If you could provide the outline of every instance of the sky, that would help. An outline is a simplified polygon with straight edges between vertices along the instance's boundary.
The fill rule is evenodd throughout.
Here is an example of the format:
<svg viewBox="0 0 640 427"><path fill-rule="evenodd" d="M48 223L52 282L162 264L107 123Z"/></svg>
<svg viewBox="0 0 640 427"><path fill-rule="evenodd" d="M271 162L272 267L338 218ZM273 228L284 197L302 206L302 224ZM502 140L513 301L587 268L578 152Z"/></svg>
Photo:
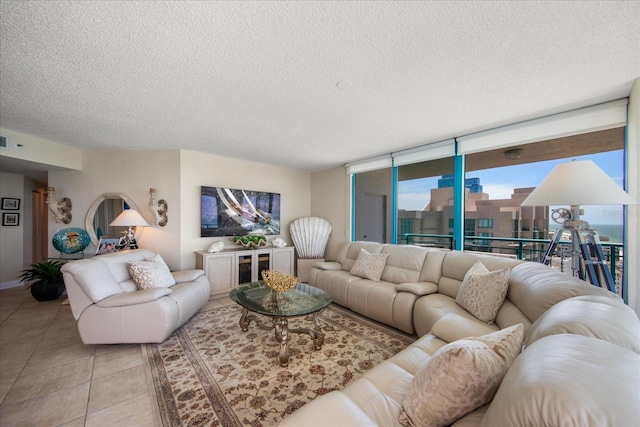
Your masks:
<svg viewBox="0 0 640 427"><path fill-rule="evenodd" d="M528 164L511 166L470 172L466 174L467 178L480 178L480 183L483 187L483 192L488 194L490 199L509 199L514 188L535 187L546 177L557 164L564 163L573 159L580 160L590 159L617 183L621 186L623 185L623 149L609 152L573 157L569 159L560 159ZM437 188L437 182L440 177L434 177L398 182L398 208L408 210L421 210L430 201L430 188ZM592 225L621 225L623 221L623 206L583 206L585 214L581 217Z"/></svg>

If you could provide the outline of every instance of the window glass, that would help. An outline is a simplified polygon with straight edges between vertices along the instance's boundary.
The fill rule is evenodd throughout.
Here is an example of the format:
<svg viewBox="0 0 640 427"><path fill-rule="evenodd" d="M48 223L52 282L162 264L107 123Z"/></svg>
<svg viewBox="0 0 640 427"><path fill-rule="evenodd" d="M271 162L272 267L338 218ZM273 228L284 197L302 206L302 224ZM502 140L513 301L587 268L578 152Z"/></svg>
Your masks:
<svg viewBox="0 0 640 427"><path fill-rule="evenodd" d="M355 241L367 241L385 243L391 243L391 231L392 181L391 168L371 171L356 174L353 188L355 204L354 209L354 225L353 236Z"/></svg>

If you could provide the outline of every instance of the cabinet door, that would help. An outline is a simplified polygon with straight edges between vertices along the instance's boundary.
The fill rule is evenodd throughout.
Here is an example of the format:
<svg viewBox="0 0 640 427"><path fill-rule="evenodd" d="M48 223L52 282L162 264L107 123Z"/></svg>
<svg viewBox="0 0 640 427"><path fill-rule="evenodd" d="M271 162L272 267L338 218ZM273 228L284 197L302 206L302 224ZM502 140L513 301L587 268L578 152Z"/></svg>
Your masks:
<svg viewBox="0 0 640 427"><path fill-rule="evenodd" d="M294 274L294 247L287 247L285 248L274 248L272 255L272 261L271 268L282 273L289 274Z"/></svg>
<svg viewBox="0 0 640 427"><path fill-rule="evenodd" d="M228 254L220 253L220 254L204 256L204 270L210 284L211 290L211 294L219 294L228 293L233 287L237 286L236 277L236 262L234 254Z"/></svg>
<svg viewBox="0 0 640 427"><path fill-rule="evenodd" d="M256 250L255 255L255 264L254 262L255 272L254 281L262 280L262 270L271 270L271 250Z"/></svg>
<svg viewBox="0 0 640 427"><path fill-rule="evenodd" d="M249 250L245 252L239 252L237 255L237 269L236 284L240 284L252 282L254 281L254 276L255 276L253 264L254 264L255 254Z"/></svg>

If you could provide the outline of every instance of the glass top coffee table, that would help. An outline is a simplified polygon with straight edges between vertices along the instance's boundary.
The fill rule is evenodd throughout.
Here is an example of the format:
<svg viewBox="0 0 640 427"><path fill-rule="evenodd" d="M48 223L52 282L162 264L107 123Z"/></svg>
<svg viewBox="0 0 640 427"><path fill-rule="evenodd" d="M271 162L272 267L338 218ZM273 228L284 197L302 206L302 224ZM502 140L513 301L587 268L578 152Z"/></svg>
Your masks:
<svg viewBox="0 0 640 427"><path fill-rule="evenodd" d="M242 314L239 324L243 332L248 331L249 324L252 320L260 327L267 330L274 329L276 338L280 344L280 351L278 357L281 367L287 367L289 362L289 333L305 333L311 336L315 350L320 350L324 342L324 336L317 318L317 313L327 307L332 301L328 294L320 289L300 282L292 290L281 293L273 292L264 282L260 281L239 286L230 292L230 298L242 307ZM313 314L313 328L302 328L288 329L288 318L303 316ZM271 318L271 324L265 324L253 313L260 314Z"/></svg>

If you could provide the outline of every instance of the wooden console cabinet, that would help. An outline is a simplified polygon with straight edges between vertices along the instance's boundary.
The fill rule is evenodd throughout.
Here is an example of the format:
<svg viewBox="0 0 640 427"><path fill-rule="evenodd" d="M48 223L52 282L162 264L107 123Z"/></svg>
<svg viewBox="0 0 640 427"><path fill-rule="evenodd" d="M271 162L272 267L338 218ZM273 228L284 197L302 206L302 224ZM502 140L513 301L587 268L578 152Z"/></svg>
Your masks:
<svg viewBox="0 0 640 427"><path fill-rule="evenodd" d="M239 284L261 280L261 270L274 270L288 274L294 274L294 246L289 246L283 248L267 247L251 250L233 248L210 254L206 251L196 251L196 268L204 270L205 274L209 281L211 288L211 295L215 295L228 293Z"/></svg>

